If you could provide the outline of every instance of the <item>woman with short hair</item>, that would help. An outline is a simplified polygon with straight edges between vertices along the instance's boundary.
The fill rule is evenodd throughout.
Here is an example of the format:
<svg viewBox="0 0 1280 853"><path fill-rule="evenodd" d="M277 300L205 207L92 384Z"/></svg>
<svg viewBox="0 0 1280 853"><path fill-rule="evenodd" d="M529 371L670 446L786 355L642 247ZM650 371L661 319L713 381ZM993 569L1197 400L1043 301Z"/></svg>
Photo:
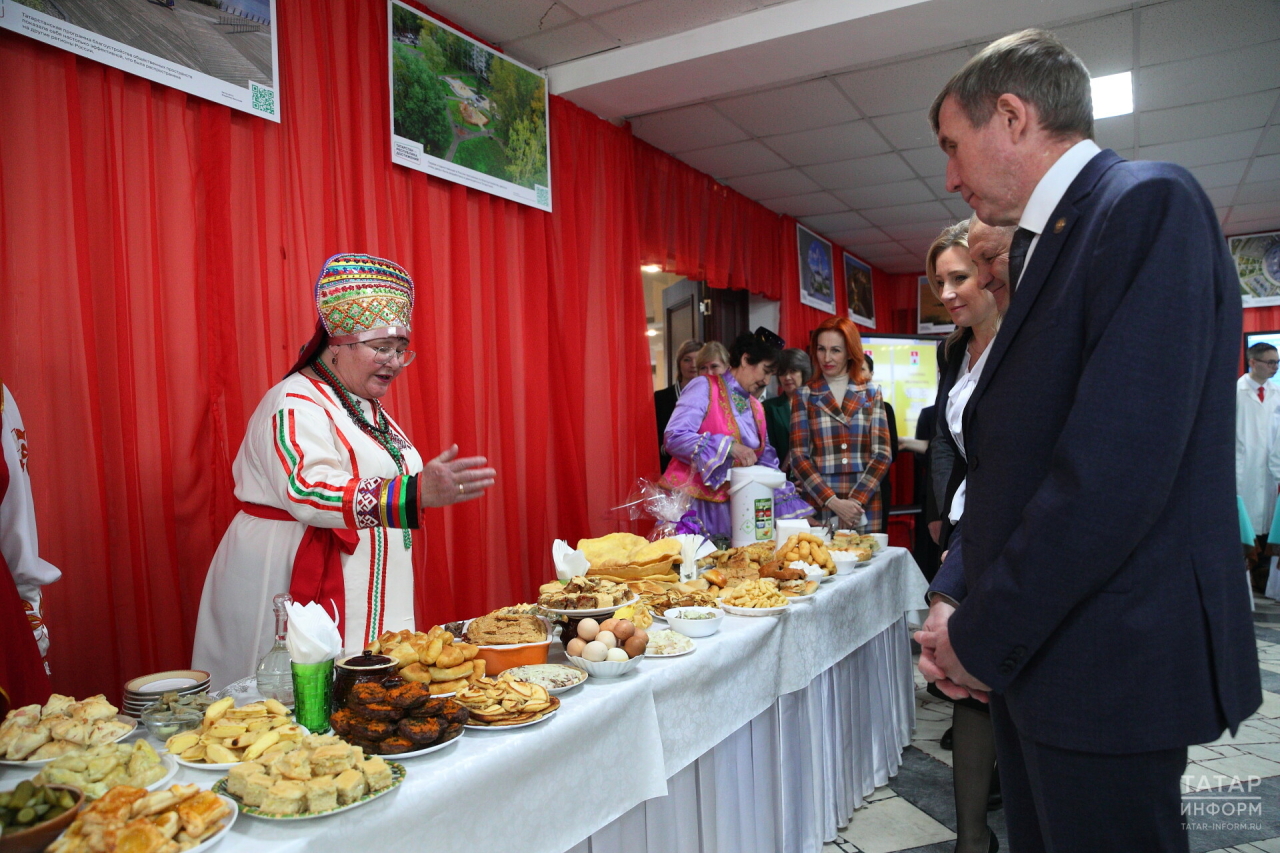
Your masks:
<svg viewBox="0 0 1280 853"><path fill-rule="evenodd" d="M730 368L730 353L719 341L708 341L698 352L695 362L699 376L722 375Z"/></svg>
<svg viewBox="0 0 1280 853"><path fill-rule="evenodd" d="M676 367L676 380L667 387L654 393L654 400L657 423L661 470L665 470L670 461L670 456L666 453L664 445L664 434L668 423L681 393L686 385L698 375L696 360L699 351L703 345L702 341L691 339L683 342L676 352L673 360Z"/></svg>
<svg viewBox="0 0 1280 853"><path fill-rule="evenodd" d="M778 395L764 402L769 441L777 452L782 470L789 471L791 405L797 389L809 381L813 372L812 363L807 353L801 348L789 348L782 351L778 364L777 373Z"/></svg>
<svg viewBox="0 0 1280 853"><path fill-rule="evenodd" d="M692 506L709 537L728 538L731 532L731 516L728 500L729 475L732 468L760 465L778 469L778 456L768 442L764 408L755 395L766 386L776 367L781 339L765 328L738 336L726 360L730 369L723 375L700 376L689 383L681 395L665 434L666 447L673 457L661 482L665 487L689 493L694 498ZM775 491L774 518L779 520L811 516L812 510L797 494L789 482Z"/></svg>

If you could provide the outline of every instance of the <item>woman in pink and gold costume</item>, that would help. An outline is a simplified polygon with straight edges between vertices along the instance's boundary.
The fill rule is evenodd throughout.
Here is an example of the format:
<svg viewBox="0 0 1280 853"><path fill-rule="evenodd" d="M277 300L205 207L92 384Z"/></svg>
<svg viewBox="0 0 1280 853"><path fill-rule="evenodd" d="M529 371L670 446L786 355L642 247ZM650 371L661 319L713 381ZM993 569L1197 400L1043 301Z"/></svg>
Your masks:
<svg viewBox="0 0 1280 853"><path fill-rule="evenodd" d="M299 602L318 601L332 612L335 605L346 650L354 652L386 630L414 629L411 529L419 527L420 510L478 498L495 480L483 457L459 458L456 445L426 464L380 402L394 380L415 358L410 343L414 284L406 271L393 262L365 255L339 254L326 261L314 290L320 317L316 333L284 380L268 391L251 418L233 468L240 507L214 557L204 584L192 665L210 671L215 688L251 674L274 640L273 596L286 590Z"/></svg>

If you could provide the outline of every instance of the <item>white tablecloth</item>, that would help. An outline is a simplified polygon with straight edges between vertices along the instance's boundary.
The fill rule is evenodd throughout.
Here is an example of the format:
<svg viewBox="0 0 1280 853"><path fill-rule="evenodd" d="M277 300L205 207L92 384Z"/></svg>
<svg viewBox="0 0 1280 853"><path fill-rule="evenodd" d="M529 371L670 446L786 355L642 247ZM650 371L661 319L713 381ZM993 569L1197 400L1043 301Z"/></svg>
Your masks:
<svg viewBox="0 0 1280 853"><path fill-rule="evenodd" d="M698 640L696 653L668 660L648 659L623 679L593 679L563 696L560 712L541 724L517 730L466 733L453 747L405 761L408 774L398 791L345 813L301 822L273 822L242 815L217 853L255 850L348 852L352 849L442 849L486 853L509 850L561 853L590 838L590 850L817 850L867 794L893 772L914 720L909 651L902 614L920 608L926 583L906 550L892 547L861 571L824 583L811 600L795 603L781 617L728 617L718 635ZM176 781L211 785L222 773L183 768ZM661 836L649 847L631 846L637 820ZM6 767L0 773L0 788L32 773ZM775 811L758 807L781 800Z"/></svg>

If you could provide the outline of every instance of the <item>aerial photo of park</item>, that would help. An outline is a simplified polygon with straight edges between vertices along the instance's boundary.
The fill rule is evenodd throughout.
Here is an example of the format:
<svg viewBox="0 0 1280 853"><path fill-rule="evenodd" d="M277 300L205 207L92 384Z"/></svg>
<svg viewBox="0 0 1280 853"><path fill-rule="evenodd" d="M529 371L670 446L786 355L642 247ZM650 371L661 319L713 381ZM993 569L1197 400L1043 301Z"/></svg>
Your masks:
<svg viewBox="0 0 1280 853"><path fill-rule="evenodd" d="M421 144L426 154L527 189L549 187L546 123L546 79L495 54L491 50L399 4L392 4L392 43L393 127L395 135Z"/></svg>

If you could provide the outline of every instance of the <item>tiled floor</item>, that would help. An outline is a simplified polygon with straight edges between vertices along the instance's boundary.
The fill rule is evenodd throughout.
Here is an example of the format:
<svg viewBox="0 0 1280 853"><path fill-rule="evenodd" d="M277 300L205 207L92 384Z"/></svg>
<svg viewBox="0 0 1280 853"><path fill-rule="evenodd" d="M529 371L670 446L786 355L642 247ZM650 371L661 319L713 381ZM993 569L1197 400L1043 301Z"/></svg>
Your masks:
<svg viewBox="0 0 1280 853"><path fill-rule="evenodd" d="M1256 715L1242 725L1235 738L1226 736L1212 743L1191 747L1184 783L1184 806L1190 826L1191 853L1280 853L1280 604L1258 596L1254 617L1265 701ZM954 848L955 820L950 763L951 753L939 747L939 738L950 725L951 705L930 696L917 672L917 728L912 745L905 750L899 774L874 793L833 843L823 846L824 853L948 853ZM1002 852L1008 850L1003 811L989 812L988 822L999 838Z"/></svg>

